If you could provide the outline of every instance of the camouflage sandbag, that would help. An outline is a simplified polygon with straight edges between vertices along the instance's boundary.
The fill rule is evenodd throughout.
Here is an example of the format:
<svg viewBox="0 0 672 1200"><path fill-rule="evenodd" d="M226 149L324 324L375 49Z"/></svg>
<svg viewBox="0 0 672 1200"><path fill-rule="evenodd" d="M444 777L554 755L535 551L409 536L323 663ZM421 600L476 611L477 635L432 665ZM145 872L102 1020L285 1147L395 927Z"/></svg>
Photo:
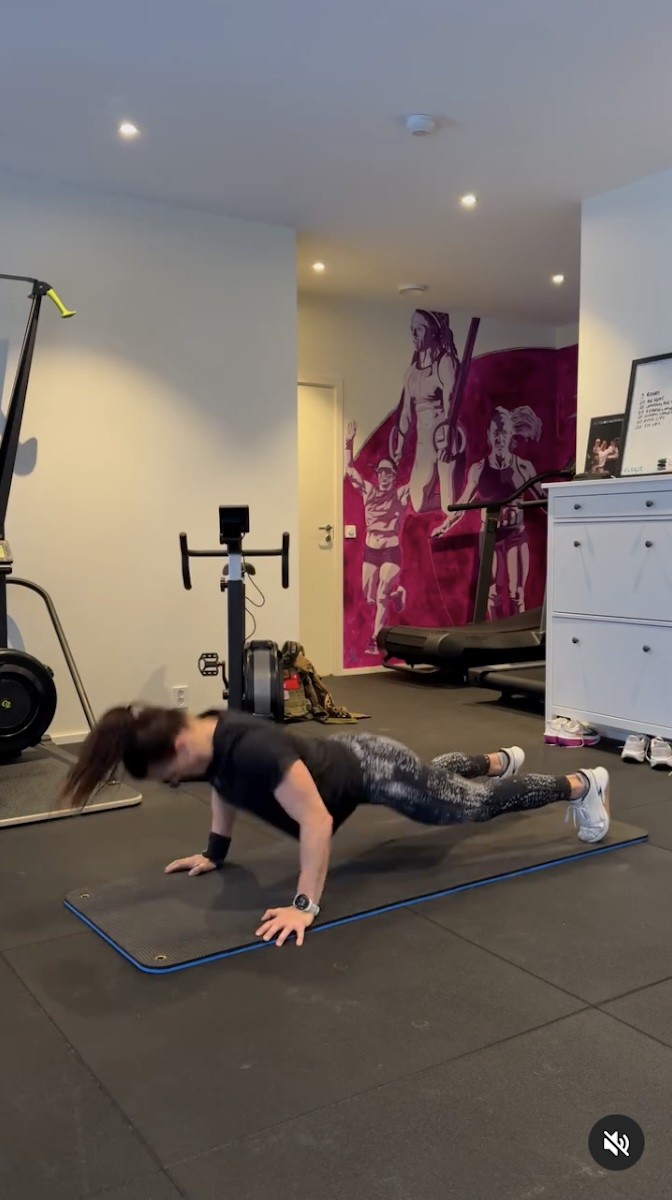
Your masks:
<svg viewBox="0 0 672 1200"><path fill-rule="evenodd" d="M284 680L284 721L312 720L311 706L307 698L301 677L293 667L286 667L282 665Z"/></svg>
<svg viewBox="0 0 672 1200"><path fill-rule="evenodd" d="M355 724L358 720L366 718L369 714L352 713L344 707L336 704L327 687L306 655L303 647L298 642L286 642L280 651L281 665L285 672L294 672L298 676L308 712L305 717L302 713L298 719L313 719L322 723L345 724ZM289 701L294 711L298 711L301 705L299 700ZM285 691L285 713L288 717L288 692ZM297 715L288 718L297 719Z"/></svg>

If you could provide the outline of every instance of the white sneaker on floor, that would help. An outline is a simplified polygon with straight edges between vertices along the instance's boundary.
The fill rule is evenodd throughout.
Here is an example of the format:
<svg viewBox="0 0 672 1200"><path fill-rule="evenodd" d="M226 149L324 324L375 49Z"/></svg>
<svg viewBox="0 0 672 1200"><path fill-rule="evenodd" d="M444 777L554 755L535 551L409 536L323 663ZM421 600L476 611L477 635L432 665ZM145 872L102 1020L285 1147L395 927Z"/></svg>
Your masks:
<svg viewBox="0 0 672 1200"><path fill-rule="evenodd" d="M525 753L523 749L517 746L502 748L500 754L506 756L505 766L499 778L506 778L517 774L523 766L525 761Z"/></svg>
<svg viewBox="0 0 672 1200"><path fill-rule="evenodd" d="M649 742L647 758L653 769L663 769L672 770L672 747L669 742L661 738L655 737Z"/></svg>
<svg viewBox="0 0 672 1200"><path fill-rule="evenodd" d="M584 797L570 802L567 811L566 820L572 819L578 831L578 837L582 842L593 843L601 841L607 834L610 824L609 791L609 774L604 767L579 772L588 780L588 789Z"/></svg>
<svg viewBox="0 0 672 1200"><path fill-rule="evenodd" d="M650 739L647 735L632 734L627 737L621 753L621 757L623 761L641 763L645 761L648 755Z"/></svg>
<svg viewBox="0 0 672 1200"><path fill-rule="evenodd" d="M548 744L571 748L578 748L597 745L600 740L600 734L593 728L574 719L560 716L555 718L546 726L544 734L544 742Z"/></svg>

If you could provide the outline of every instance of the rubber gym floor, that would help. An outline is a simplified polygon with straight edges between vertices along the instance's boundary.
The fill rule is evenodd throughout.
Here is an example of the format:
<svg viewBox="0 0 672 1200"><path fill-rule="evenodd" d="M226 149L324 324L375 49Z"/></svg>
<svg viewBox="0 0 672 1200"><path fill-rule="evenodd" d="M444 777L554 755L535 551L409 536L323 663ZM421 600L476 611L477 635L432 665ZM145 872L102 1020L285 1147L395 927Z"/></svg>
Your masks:
<svg viewBox="0 0 672 1200"><path fill-rule="evenodd" d="M151 785L138 808L0 831L0 1018L3 1032L0 1080L0 1195L17 1200L221 1200L306 1200L440 1200L528 1200L604 1196L648 1200L669 1195L672 1074L672 779L645 766L626 766L613 749L565 750L543 746L540 717L501 706L492 692L419 686L393 676L373 675L334 683L336 699L373 716L363 727L403 739L425 757L453 747L475 752L519 742L527 750L529 769L560 773L602 761L612 769L613 814L649 831L650 842L325 931L303 947L265 950L158 978L140 974L62 907L63 895L85 879L127 876L201 847L208 824L205 789L176 792ZM604 1171L588 1156L587 1137L595 1121L617 1112L639 1122L648 1140L644 1156L631 1171ZM268 836L246 818L236 833L247 845Z"/></svg>

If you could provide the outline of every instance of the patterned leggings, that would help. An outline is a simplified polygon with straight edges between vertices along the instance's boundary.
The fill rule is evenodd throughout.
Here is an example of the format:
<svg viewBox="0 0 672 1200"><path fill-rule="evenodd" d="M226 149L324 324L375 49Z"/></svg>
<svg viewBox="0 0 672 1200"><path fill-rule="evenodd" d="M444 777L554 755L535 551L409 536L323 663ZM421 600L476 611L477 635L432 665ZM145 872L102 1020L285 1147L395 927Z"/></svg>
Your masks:
<svg viewBox="0 0 672 1200"><path fill-rule="evenodd" d="M425 763L402 743L374 734L339 735L359 759L364 781L363 803L384 805L415 821L429 825L448 825L489 820L504 813L528 810L571 799L571 788L567 778L533 774L514 776L503 779L496 777L481 778L487 775L489 763L486 755L472 757L459 753L444 754Z"/></svg>

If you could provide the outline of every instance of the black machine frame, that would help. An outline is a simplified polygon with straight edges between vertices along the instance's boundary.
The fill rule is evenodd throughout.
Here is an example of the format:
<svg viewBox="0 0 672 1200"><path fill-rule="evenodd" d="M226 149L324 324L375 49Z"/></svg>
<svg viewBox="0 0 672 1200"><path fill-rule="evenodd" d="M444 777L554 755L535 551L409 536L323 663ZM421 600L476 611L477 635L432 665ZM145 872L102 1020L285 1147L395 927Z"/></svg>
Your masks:
<svg viewBox="0 0 672 1200"><path fill-rule="evenodd" d="M243 547L243 539L250 527L248 506L219 506L219 541L226 549L198 550L189 548L187 533L179 534L183 586L187 591L192 589L190 559L195 558L223 558L227 560L220 578L220 590L228 594L227 612L228 662L221 660L216 652L203 652L199 659L199 670L203 676L216 676L221 670L223 682L223 697L231 708L280 721L284 719L284 695L283 676L277 644L271 641L246 641L245 626L246 609L245 576L256 574L250 559L281 557L281 579L283 590L289 587L289 562L290 534L283 532L281 548L251 550Z"/></svg>
<svg viewBox="0 0 672 1200"><path fill-rule="evenodd" d="M25 749L38 744L45 734L55 714L57 697L52 670L27 653L9 648L7 588L11 585L32 591L40 597L45 605L88 725L91 729L96 719L52 598L42 586L32 581L12 576L13 556L6 534L6 518L36 340L42 301L46 296L52 301L63 318L75 316L74 311L67 308L51 285L34 277L0 273L0 280L31 284L30 308L19 356L0 447L0 761L18 757Z"/></svg>
<svg viewBox="0 0 672 1200"><path fill-rule="evenodd" d="M512 505L523 507L542 507L547 503L544 497L522 502L521 497L537 484L574 478L575 466L573 462L561 470L545 471L532 476L505 498L494 500L477 500L450 505L448 511L457 512L480 510L485 515L472 621L466 625L447 628L397 626L384 628L378 634L378 645L385 655L384 665L395 671L452 675L467 683L470 668L508 659L510 664L542 660L545 654L545 611L544 607L506 618L487 621L487 610L499 517L502 510Z"/></svg>
<svg viewBox="0 0 672 1200"><path fill-rule="evenodd" d="M546 606L544 601L540 631L541 637L540 646L544 653L527 661L504 662L500 661L491 661L470 667L467 674L467 681L470 685L484 689L498 691L502 701L530 700L537 705L545 702L546 690ZM574 479L594 483L597 479L613 477L608 470L601 469L599 472L587 471L574 475ZM520 508L547 507L548 496L542 498L521 502Z"/></svg>
<svg viewBox="0 0 672 1200"><path fill-rule="evenodd" d="M503 699L512 699L516 697L530 698L535 701L543 701L545 697L545 671L546 625L546 599L541 608L539 635L539 647L543 652L543 656L524 661L491 663L470 667L467 673L467 682L473 686L500 691ZM547 508L547 497L519 502L519 508Z"/></svg>
<svg viewBox="0 0 672 1200"><path fill-rule="evenodd" d="M545 701L546 687L546 605L545 600L541 611L540 648L544 653L527 661L504 662L500 661L491 661L470 667L467 674L467 682L472 686L500 692L500 698L505 701L532 700L536 705ZM587 471L572 476L576 480L594 482L598 479L613 477L608 470L601 469L599 472ZM521 508L547 508L548 496L519 503Z"/></svg>

